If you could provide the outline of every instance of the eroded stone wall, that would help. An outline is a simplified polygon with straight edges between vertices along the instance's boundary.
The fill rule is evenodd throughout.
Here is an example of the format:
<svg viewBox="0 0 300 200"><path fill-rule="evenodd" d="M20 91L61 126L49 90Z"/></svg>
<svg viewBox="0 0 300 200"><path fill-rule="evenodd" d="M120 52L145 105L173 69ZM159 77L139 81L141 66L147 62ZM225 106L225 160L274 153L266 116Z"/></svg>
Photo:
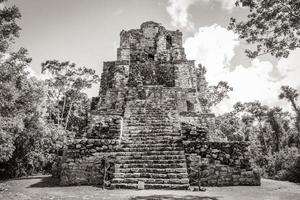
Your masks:
<svg viewBox="0 0 300 200"><path fill-rule="evenodd" d="M241 185L260 185L260 176L258 172L254 169L252 167L247 147L248 145L247 143L239 142L210 142L208 141L204 142L184 141L184 147L186 156L189 175L190 183L192 185L198 185L199 180L201 186L218 186Z"/></svg>
<svg viewBox="0 0 300 200"><path fill-rule="evenodd" d="M86 138L93 139L115 139L115 140L119 139L122 123L122 117L118 115L93 115L92 120L89 125L89 128L87 129Z"/></svg>
<svg viewBox="0 0 300 200"><path fill-rule="evenodd" d="M98 139L78 139L68 145L67 149L63 156L63 161L61 165L60 184L63 185L103 185L103 177L105 172L105 166L109 165L107 172L106 171L107 176L106 180L108 181L112 179L112 175L114 171L114 164L115 156L117 149L118 140Z"/></svg>
<svg viewBox="0 0 300 200"><path fill-rule="evenodd" d="M69 144L65 150L61 161L60 174L61 185L103 185L103 177L107 167L106 178L107 182L112 179L112 175L114 171L115 156L118 150L118 145L120 141L120 136L122 124L122 116L106 112L106 115L92 115L90 123L83 138L76 139Z"/></svg>

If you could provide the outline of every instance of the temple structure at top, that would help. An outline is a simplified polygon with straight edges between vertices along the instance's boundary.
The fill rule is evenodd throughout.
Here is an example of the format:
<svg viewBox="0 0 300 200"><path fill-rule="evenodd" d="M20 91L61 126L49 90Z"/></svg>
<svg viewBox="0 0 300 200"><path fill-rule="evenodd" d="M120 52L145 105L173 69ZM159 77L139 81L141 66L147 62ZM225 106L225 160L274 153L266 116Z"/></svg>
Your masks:
<svg viewBox="0 0 300 200"><path fill-rule="evenodd" d="M104 62L99 95L100 99L99 110L110 109L114 111L124 111L124 101L128 92L133 92L131 88L137 88L146 92L153 89L155 85L157 90L166 91L162 87L167 88L176 95L176 104L178 112L190 111L203 113L206 109L200 104L198 96L205 92L206 83L203 72L203 68L196 68L193 60L187 60L182 43L182 34L179 30L173 31L167 30L159 24L151 21L142 24L140 29L134 29L127 31L123 30L120 34L120 46L117 50L117 61ZM144 95L150 95L149 93Z"/></svg>

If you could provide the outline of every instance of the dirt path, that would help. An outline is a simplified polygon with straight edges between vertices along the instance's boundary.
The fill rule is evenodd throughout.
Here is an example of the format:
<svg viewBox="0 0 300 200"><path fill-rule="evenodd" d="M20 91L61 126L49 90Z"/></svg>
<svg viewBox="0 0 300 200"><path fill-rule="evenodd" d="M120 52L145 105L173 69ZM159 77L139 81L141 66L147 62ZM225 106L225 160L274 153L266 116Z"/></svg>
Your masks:
<svg viewBox="0 0 300 200"><path fill-rule="evenodd" d="M90 200L94 199L101 200L109 199L116 200L156 200L160 199L165 200L300 200L300 185L288 182L277 181L262 179L262 186L256 186L250 187L246 186L230 187L209 187L206 192L176 191L150 190L139 191L137 190L103 190L99 188L91 186L59 187L58 188L56 180L46 176L40 177L32 177L16 180L12 180L0 183L0 200L36 200L41 199L46 200L50 199L55 200Z"/></svg>

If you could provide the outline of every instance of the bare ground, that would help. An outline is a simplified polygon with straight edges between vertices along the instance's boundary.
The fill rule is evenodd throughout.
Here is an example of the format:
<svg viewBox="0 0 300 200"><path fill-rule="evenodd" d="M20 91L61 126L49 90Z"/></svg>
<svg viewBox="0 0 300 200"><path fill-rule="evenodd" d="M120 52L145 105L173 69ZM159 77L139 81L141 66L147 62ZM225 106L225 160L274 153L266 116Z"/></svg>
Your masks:
<svg viewBox="0 0 300 200"><path fill-rule="evenodd" d="M21 179L5 181L0 183L0 200L36 200L41 199L46 200L50 199L55 200L90 200L95 199L100 200L104 199L121 200L156 200L160 199L165 200L300 200L300 185L298 184L287 182L262 179L262 186L247 186L225 187L208 187L206 192L179 191L165 190L145 190L141 191L137 190L102 190L101 188L90 186L81 186L63 187L57 186L57 180L47 176L37 176L33 177L29 177Z"/></svg>

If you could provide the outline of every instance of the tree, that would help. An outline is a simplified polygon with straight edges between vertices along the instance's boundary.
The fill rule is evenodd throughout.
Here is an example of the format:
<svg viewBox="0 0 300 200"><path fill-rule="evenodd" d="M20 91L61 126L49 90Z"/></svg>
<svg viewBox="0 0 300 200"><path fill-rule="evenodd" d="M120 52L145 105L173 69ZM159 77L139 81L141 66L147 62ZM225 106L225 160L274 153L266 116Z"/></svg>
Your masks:
<svg viewBox="0 0 300 200"><path fill-rule="evenodd" d="M263 149L265 153L267 152L266 133L266 129L264 125L267 113L269 109L269 107L261 104L259 101L255 101L253 102L249 102L242 104L239 102L234 105L235 110L236 108L236 113L241 112L243 113L243 117L245 121L250 119L253 118L253 120L250 120L253 126L254 123L257 123L258 127L257 126L258 132L257 136Z"/></svg>
<svg viewBox="0 0 300 200"><path fill-rule="evenodd" d="M26 49L22 48L17 52L10 53L7 59L1 61L0 64L1 69L0 72L0 108L1 116L5 117L9 117L16 116L17 112L24 112L31 108L25 106L24 102L22 102L21 98L27 99L25 94L23 94L25 87L29 85L27 74L28 74L25 70L31 61L31 58L28 58L28 53Z"/></svg>
<svg viewBox="0 0 300 200"><path fill-rule="evenodd" d="M290 51L300 47L300 0L236 0L236 6L241 6L249 9L250 13L247 17L247 21L241 21L237 22L236 18L231 18L230 23L228 28L236 33L238 33L240 38L245 40L247 43L256 45L256 50L251 50L247 49L246 53L248 57L252 58L269 53L273 56L278 57L288 57Z"/></svg>
<svg viewBox="0 0 300 200"><path fill-rule="evenodd" d="M14 38L19 36L19 31L22 29L17 25L16 20L21 18L21 15L18 8L16 6L8 7L6 6L2 8L4 9L0 9L0 60L1 58L1 53L5 53L9 46L14 40ZM0 0L0 4L4 2L8 0Z"/></svg>
<svg viewBox="0 0 300 200"><path fill-rule="evenodd" d="M0 146L1 152L0 161L4 162L10 160L14 155L16 149L16 145L15 141L18 136L18 134L24 130L24 120L26 117L26 115L31 115L35 110L39 104L41 99L43 95L43 92L38 82L28 79L27 74L25 70L29 63L30 63L31 59L27 57L28 54L26 49L22 48L17 52L10 53L6 52L9 56L7 58L0 61L0 131Z"/></svg>
<svg viewBox="0 0 300 200"><path fill-rule="evenodd" d="M227 82L223 81L221 81L215 86L208 86L207 95L207 96L208 107L214 106L221 102L223 99L228 98L228 92L232 91L233 89L233 88L229 86Z"/></svg>
<svg viewBox="0 0 300 200"><path fill-rule="evenodd" d="M300 147L300 109L297 105L296 103L298 98L299 94L296 89L293 88L289 86L282 86L281 89L281 93L279 95L279 99L284 99L288 100L291 104L296 114L296 120L295 125L298 132L297 143L298 143L298 147Z"/></svg>
<svg viewBox="0 0 300 200"><path fill-rule="evenodd" d="M207 82L205 79L206 69L204 66L200 65L199 66L196 73L197 77L197 88L199 92L199 94L198 98L205 110L209 110L211 107L216 105L226 98L228 98L228 93L234 89L226 82L224 81L217 82L219 83L215 86L208 86Z"/></svg>
<svg viewBox="0 0 300 200"><path fill-rule="evenodd" d="M15 177L32 174L34 172L40 171L46 163L51 162L51 158L55 152L61 148L60 142L70 135L65 131L47 124L44 118L46 103L46 94L44 82L28 76L27 68L32 60L28 56L28 52L24 47L15 52L11 52L9 47L13 42L15 37L19 36L20 27L16 24L16 20L22 16L16 6L9 7L5 6L0 10L0 170L0 178L7 177ZM46 148L47 140L51 144L51 148ZM0 4L5 1L0 0Z"/></svg>
<svg viewBox="0 0 300 200"><path fill-rule="evenodd" d="M227 137L228 141L240 141L244 139L244 135L242 131L244 127L243 124L238 116L233 112L230 112L216 117L215 124L216 122L216 128L219 130Z"/></svg>
<svg viewBox="0 0 300 200"><path fill-rule="evenodd" d="M272 140L273 152L279 152L280 148L282 144L282 138L285 134L284 123L288 123L287 122L285 119L288 114L286 112L282 112L282 109L278 107L273 107L272 109L271 107L267 113L267 121L270 125L272 130Z"/></svg>
<svg viewBox="0 0 300 200"><path fill-rule="evenodd" d="M45 80L47 85L48 95L48 109L49 119L54 121L55 124L61 125L66 129L70 128L70 121L71 115L78 111L77 109L82 108L81 106L75 106L75 104L79 104L81 102L86 102L87 97L85 93L82 92L86 89L91 88L92 84L97 83L99 79L98 75L95 74L95 70L90 69L85 67L76 67L75 63L65 62L60 62L56 60L49 60L41 64L42 72L47 73L50 77ZM74 108L77 108L75 111Z"/></svg>
<svg viewBox="0 0 300 200"><path fill-rule="evenodd" d="M299 95L296 89L293 88L289 86L282 86L281 88L282 92L279 95L279 99L286 99L291 103L293 108L296 113L300 113L300 109L299 108L296 104L297 99Z"/></svg>

